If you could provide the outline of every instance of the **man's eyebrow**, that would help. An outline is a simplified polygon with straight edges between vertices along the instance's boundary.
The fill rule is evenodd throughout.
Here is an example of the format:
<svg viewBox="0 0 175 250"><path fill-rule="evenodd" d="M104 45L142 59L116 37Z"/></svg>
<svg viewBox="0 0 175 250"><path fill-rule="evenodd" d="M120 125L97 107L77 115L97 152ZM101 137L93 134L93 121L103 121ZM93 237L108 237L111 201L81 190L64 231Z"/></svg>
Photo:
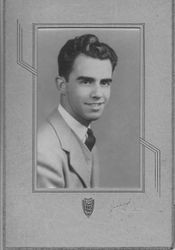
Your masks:
<svg viewBox="0 0 175 250"><path fill-rule="evenodd" d="M103 81L112 82L112 78L105 78L103 79L100 80Z"/></svg>
<svg viewBox="0 0 175 250"><path fill-rule="evenodd" d="M86 76L80 76L76 79L78 80L82 80L91 81L95 81L95 78ZM112 78L103 78L99 81L103 81L112 82Z"/></svg>
<svg viewBox="0 0 175 250"><path fill-rule="evenodd" d="M79 80L84 80L89 81L93 81L96 80L92 77L84 76L80 76L76 79Z"/></svg>

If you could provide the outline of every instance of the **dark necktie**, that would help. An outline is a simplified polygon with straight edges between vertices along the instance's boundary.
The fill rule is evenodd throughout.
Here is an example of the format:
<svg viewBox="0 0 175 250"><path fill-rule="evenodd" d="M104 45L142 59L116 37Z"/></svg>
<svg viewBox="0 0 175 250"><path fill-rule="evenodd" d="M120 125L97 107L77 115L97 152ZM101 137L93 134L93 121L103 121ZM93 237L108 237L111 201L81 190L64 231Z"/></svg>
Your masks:
<svg viewBox="0 0 175 250"><path fill-rule="evenodd" d="M94 135L92 130L88 128L87 133L88 136L87 137L85 143L89 150L91 151L96 141L96 139Z"/></svg>

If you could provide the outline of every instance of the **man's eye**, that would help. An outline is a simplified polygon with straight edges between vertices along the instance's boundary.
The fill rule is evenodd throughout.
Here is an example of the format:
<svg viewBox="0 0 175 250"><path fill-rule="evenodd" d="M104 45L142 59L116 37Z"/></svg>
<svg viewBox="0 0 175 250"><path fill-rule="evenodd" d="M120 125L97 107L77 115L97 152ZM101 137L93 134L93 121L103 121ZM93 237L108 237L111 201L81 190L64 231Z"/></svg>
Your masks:
<svg viewBox="0 0 175 250"><path fill-rule="evenodd" d="M80 82L81 84L85 84L86 85L87 84L91 84L91 81L89 80L83 79L85 80L81 80Z"/></svg>
<svg viewBox="0 0 175 250"><path fill-rule="evenodd" d="M112 81L101 81L101 85L106 86L110 86L111 82Z"/></svg>

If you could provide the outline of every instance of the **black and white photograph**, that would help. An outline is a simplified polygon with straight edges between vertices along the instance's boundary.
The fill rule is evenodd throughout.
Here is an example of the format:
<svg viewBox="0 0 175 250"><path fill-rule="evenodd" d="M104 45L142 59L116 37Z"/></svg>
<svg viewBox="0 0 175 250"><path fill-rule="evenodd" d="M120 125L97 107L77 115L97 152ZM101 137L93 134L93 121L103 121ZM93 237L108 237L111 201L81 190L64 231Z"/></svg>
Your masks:
<svg viewBox="0 0 175 250"><path fill-rule="evenodd" d="M143 90L143 83L141 78L143 63L142 53L143 45L143 26L131 27L127 27L71 28L41 27L37 29L37 51L38 59L37 63L38 73L37 92L38 98L37 107L37 171L37 188L69 188L73 189L80 188L141 188L142 170L141 153L139 139L143 131L143 111L144 99L141 94ZM68 79L71 72L73 79Z"/></svg>
<svg viewBox="0 0 175 250"><path fill-rule="evenodd" d="M168 250L174 248L174 206L175 202L174 189L174 137L174 110L175 52L174 48L175 26L175 0L14 0L0 0L0 113L1 117L0 130L0 156L1 160L0 173L0 250L102 250L128 250L133 249Z"/></svg>

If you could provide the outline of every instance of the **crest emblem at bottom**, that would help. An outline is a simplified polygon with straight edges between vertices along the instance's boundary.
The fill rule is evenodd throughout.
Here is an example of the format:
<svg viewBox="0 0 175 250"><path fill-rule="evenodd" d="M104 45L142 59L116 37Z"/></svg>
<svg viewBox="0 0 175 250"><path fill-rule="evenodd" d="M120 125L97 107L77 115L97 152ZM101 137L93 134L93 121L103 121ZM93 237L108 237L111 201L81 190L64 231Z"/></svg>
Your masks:
<svg viewBox="0 0 175 250"><path fill-rule="evenodd" d="M94 207L94 199L92 198L85 198L82 200L82 204L83 210L86 216L88 217L93 213Z"/></svg>

